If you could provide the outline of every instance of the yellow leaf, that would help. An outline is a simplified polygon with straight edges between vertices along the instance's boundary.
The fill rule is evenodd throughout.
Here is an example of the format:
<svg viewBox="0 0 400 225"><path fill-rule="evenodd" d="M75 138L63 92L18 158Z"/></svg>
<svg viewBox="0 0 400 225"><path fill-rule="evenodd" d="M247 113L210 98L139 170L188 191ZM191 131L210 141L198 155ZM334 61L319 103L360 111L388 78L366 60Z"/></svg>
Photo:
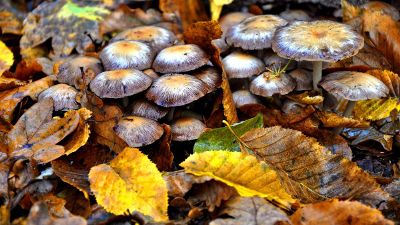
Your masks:
<svg viewBox="0 0 400 225"><path fill-rule="evenodd" d="M80 119L78 125L76 129L65 145L64 147L65 149L65 154L68 155L76 151L81 147L86 144L90 134L89 125L89 124L85 121L91 117L91 111L85 108L82 108L77 111L80 117Z"/></svg>
<svg viewBox="0 0 400 225"><path fill-rule="evenodd" d="M280 180L276 172L269 167L265 162L259 162L253 155L246 155L240 152L216 151L207 151L200 153L196 153L188 157L185 161L180 164L185 170L187 172L199 176L208 176L213 178L235 188L240 195L246 197L256 196L263 197L280 203L283 207L290 208L290 203L294 203L296 201L282 188Z"/></svg>
<svg viewBox="0 0 400 225"><path fill-rule="evenodd" d="M210 9L212 16L211 15L212 20L216 20L216 22L219 18L222 10L223 5L231 4L234 1L232 0L210 0Z"/></svg>
<svg viewBox="0 0 400 225"><path fill-rule="evenodd" d="M360 119L362 119L374 121L386 118L390 116L390 112L395 109L400 110L400 106L399 102L397 98L389 98L387 99L375 99L360 101L357 102L353 113L355 118Z"/></svg>
<svg viewBox="0 0 400 225"><path fill-rule="evenodd" d="M145 155L135 148L125 148L119 155L110 162L110 165L102 164L91 168L89 175L90 187L96 197L97 203L104 207L106 211L119 215L123 214L129 210L130 212L137 211L152 217L157 221L163 221L168 220L167 211L168 203L167 188L161 174L157 169L156 165L149 160Z"/></svg>
<svg viewBox="0 0 400 225"><path fill-rule="evenodd" d="M0 42L0 75L2 75L4 71L8 70L12 65L14 61L13 54L7 46L1 41Z"/></svg>

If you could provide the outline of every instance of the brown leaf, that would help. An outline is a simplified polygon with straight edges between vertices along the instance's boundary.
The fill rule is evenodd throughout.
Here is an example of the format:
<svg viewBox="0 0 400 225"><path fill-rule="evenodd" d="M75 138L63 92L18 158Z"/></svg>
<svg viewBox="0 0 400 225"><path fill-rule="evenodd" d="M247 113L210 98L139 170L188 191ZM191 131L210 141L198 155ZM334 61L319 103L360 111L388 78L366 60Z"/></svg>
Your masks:
<svg viewBox="0 0 400 225"><path fill-rule="evenodd" d="M357 128L366 128L370 127L370 125L368 121L359 120L351 118L343 117L335 113L323 111L317 111L315 114L317 118L321 121L324 127L336 127Z"/></svg>
<svg viewBox="0 0 400 225"><path fill-rule="evenodd" d="M189 1L183 0L160 0L159 3L159 7L163 13L174 13L181 18L180 19L183 29L185 29L191 25L193 23L200 21L204 21L209 20L204 6L202 1L198 0L193 0Z"/></svg>
<svg viewBox="0 0 400 225"><path fill-rule="evenodd" d="M386 70L370 70L365 73L367 73L374 76L382 81L389 89L389 96L394 97L400 97L400 79L399 75L390 71Z"/></svg>
<svg viewBox="0 0 400 225"><path fill-rule="evenodd" d="M14 78L5 77L3 73L3 76L0 76L0 91L2 91L18 87L26 84L25 82Z"/></svg>
<svg viewBox="0 0 400 225"><path fill-rule="evenodd" d="M100 122L96 122L93 127L94 140L99 144L101 144L107 146L112 150L117 153L121 152L124 148L128 146L125 141L120 138L115 132L113 128L117 125L117 121L115 120L111 119L106 121Z"/></svg>
<svg viewBox="0 0 400 225"><path fill-rule="evenodd" d="M316 105L321 104L324 100L323 96L319 95L312 95L308 92L302 92L304 93L296 94L292 94L285 96L292 100L301 104L310 105Z"/></svg>
<svg viewBox="0 0 400 225"><path fill-rule="evenodd" d="M172 139L171 130L170 126L166 124L162 124L163 130L164 128L164 133L160 140L156 143L158 143L150 152L148 156L149 157L151 161L155 163L159 171L168 171L172 169L172 167L174 156L170 148L171 141Z"/></svg>
<svg viewBox="0 0 400 225"><path fill-rule="evenodd" d="M344 225L348 224L369 225L395 225L392 221L385 219L381 212L376 209L370 208L358 202L344 201L340 201L336 199L308 205L296 211L290 218L294 225L310 225L329 224Z"/></svg>
<svg viewBox="0 0 400 225"><path fill-rule="evenodd" d="M180 171L169 172L163 175L163 179L164 179L167 185L168 191L168 195L174 197L182 197L192 188L193 184L198 183L203 183L207 181L212 179L212 178L205 176L200 176L200 177L185 173L183 170L178 170Z"/></svg>
<svg viewBox="0 0 400 225"><path fill-rule="evenodd" d="M379 143L383 148L383 149L387 151L391 151L392 150L393 142L393 135L390 135L384 134L376 130L376 129L372 127L366 130L358 129L351 129L345 130L344 134L348 139L352 139L351 145L359 145L356 147L363 149L370 149L370 143L368 144L371 141ZM376 146L371 149L372 150L377 151ZM368 143L365 145L367 146L363 146L362 143Z"/></svg>
<svg viewBox="0 0 400 225"><path fill-rule="evenodd" d="M86 198L84 194L76 189L74 188L69 188L67 189L57 195L59 196L63 196L63 198L66 202L65 204L65 208L73 214L76 215L86 218L91 214L91 207L90 203L89 198Z"/></svg>
<svg viewBox="0 0 400 225"><path fill-rule="evenodd" d="M47 89L54 84L55 78L50 76L33 82L21 87L16 88L11 90L4 91L0 93L0 100L2 104L0 104L0 117L4 118L6 121L11 122L13 119L13 114L15 109L19 102L21 102L23 98L28 97L33 98L31 99L36 100L38 95L43 91Z"/></svg>
<svg viewBox="0 0 400 225"><path fill-rule="evenodd" d="M15 78L26 81L33 78L34 76L35 75L43 71L42 65L38 63L36 59L25 59L18 63L16 69L14 77Z"/></svg>
<svg viewBox="0 0 400 225"><path fill-rule="evenodd" d="M62 140L76 128L79 122L79 114L75 111L68 111L63 118L52 118L54 103L52 99L46 99L34 105L21 116L13 128L8 134L8 141L9 153L11 157L17 157L22 156L29 159L33 159L39 163L47 163L59 157L64 154L64 147L56 144Z"/></svg>
<svg viewBox="0 0 400 225"><path fill-rule="evenodd" d="M1 10L0 11L0 28L2 33L4 34L8 34L21 35L22 33L22 22L11 12L4 9L3 9Z"/></svg>
<svg viewBox="0 0 400 225"><path fill-rule="evenodd" d="M85 108L79 108L81 109L77 110L80 119L77 127L73 133L69 136L67 138L64 146L65 150L65 154L68 155L76 151L81 147L84 146L89 138L90 133L89 126L87 121L91 116L91 111L90 111Z"/></svg>

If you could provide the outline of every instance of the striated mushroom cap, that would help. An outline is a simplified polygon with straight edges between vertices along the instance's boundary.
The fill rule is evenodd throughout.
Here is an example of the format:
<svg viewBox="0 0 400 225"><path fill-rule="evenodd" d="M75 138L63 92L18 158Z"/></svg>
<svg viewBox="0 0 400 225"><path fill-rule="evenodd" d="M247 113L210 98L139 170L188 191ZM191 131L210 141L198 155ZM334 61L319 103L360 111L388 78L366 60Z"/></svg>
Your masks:
<svg viewBox="0 0 400 225"><path fill-rule="evenodd" d="M251 17L255 15L250 13L244 12L232 12L226 14L219 19L219 23L221 27L222 32L225 33L226 33L229 28L239 23L245 19Z"/></svg>
<svg viewBox="0 0 400 225"><path fill-rule="evenodd" d="M79 107L78 103L76 101L76 96L78 92L76 89L68 85L64 84L59 84L52 86L39 94L38 99L38 101L42 101L47 99L52 98L54 102L54 110L57 111L65 111L74 109L78 109Z"/></svg>
<svg viewBox="0 0 400 225"><path fill-rule="evenodd" d="M189 117L182 117L184 118L180 118L173 122L171 126L172 140L175 141L185 141L196 140L206 129L206 125L201 121L197 119Z"/></svg>
<svg viewBox="0 0 400 225"><path fill-rule="evenodd" d="M178 74L170 74L159 77L161 78L155 80L153 84L147 92L146 94L146 98L160 106L167 107L172 107L185 105L194 101L202 97L207 93L208 89L206 84L200 80L195 77L190 75Z"/></svg>
<svg viewBox="0 0 400 225"><path fill-rule="evenodd" d="M127 70L120 70L106 71L99 74L92 80L90 84L90 88L95 94L101 98L121 98L139 93L147 89L152 83L152 79L141 71L133 69Z"/></svg>
<svg viewBox="0 0 400 225"><path fill-rule="evenodd" d="M296 60L335 62L355 55L364 45L364 40L362 36L355 31L349 26L341 23L325 20L318 21L306 22L302 21L294 22L287 26L278 28L273 39L272 48L280 57L291 58Z"/></svg>
<svg viewBox="0 0 400 225"><path fill-rule="evenodd" d="M110 44L103 49L99 55L102 62L106 70L129 69L135 69L142 70L150 68L154 57L154 51L147 45L143 43L136 41L119 41Z"/></svg>
<svg viewBox="0 0 400 225"><path fill-rule="evenodd" d="M166 48L161 51L156 57L153 63L153 68L156 72L165 73L176 73L185 72L189 71L194 70L208 63L208 57L206 53L202 49L196 45L192 44L187 44L185 45L177 45Z"/></svg>
<svg viewBox="0 0 400 225"><path fill-rule="evenodd" d="M331 73L324 77L319 84L322 87L327 91L337 97L341 97L348 100L355 101L371 99L378 99L387 96L389 92L388 88L382 81L371 75L364 73L349 71L341 71L339 72Z"/></svg>
<svg viewBox="0 0 400 225"><path fill-rule="evenodd" d="M245 105L250 104L256 104L260 103L259 99L248 90L239 90L232 93L233 100L237 109Z"/></svg>
<svg viewBox="0 0 400 225"><path fill-rule="evenodd" d="M247 78L259 74L265 70L265 64L258 58L252 55L245 53L237 51L234 52L226 56L222 61L223 64L226 72L229 78Z"/></svg>
<svg viewBox="0 0 400 225"><path fill-rule="evenodd" d="M192 75L194 76L205 83L207 87L208 90L207 93L210 93L217 89L221 84L222 80L221 74L219 73L217 69L211 66L207 66L200 68L200 69L193 72Z"/></svg>
<svg viewBox="0 0 400 225"><path fill-rule="evenodd" d="M287 21L277 16L271 15L261 15L257 16L253 16L245 19L238 24L231 27L226 33L226 40L228 44L235 47L239 47L243 49L250 50L270 48L271 46L272 39L276 29L287 24Z"/></svg>
<svg viewBox="0 0 400 225"><path fill-rule="evenodd" d="M260 75L253 80L250 85L250 90L253 94L265 97L269 97L275 94L279 94L283 95L287 94L293 90L295 90L294 89L296 85L295 81L289 75L285 73L283 73L278 76L273 75L269 72L264 72L264 73Z"/></svg>
<svg viewBox="0 0 400 225"><path fill-rule="evenodd" d="M151 144L160 138L164 132L163 127L155 121L146 118L135 116L129 116L127 117L123 117L117 124L114 128L115 133L122 139L131 147L139 147Z"/></svg>
<svg viewBox="0 0 400 225"><path fill-rule="evenodd" d="M169 111L168 108L164 108L157 105L145 99L138 99L133 102L130 107L132 111L131 110L131 115L143 117L148 118L154 120L158 120L162 118L167 115L168 111Z"/></svg>
<svg viewBox="0 0 400 225"><path fill-rule="evenodd" d="M311 19L310 17L305 11L301 10L285 10L279 14L279 16L286 20L290 22L295 21L310 21Z"/></svg>

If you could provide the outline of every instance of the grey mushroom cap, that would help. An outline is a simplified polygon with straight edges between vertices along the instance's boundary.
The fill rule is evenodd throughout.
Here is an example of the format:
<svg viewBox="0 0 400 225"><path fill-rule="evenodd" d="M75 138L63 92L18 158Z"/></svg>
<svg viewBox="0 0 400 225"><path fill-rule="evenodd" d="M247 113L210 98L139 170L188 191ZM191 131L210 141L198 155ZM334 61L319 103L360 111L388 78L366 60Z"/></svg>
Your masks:
<svg viewBox="0 0 400 225"><path fill-rule="evenodd" d="M74 88L79 88L80 82L78 81L82 79L82 72L81 67L84 73L87 69L91 69L95 75L100 74L103 70L101 63L99 59L93 57L83 56L79 56L68 60L64 62L59 66L58 71L57 78L58 82L68 84L76 87ZM85 83L90 83L90 80L86 80ZM85 78L90 79L89 76Z"/></svg>
<svg viewBox="0 0 400 225"><path fill-rule="evenodd" d="M222 53L226 52L229 48L229 46L226 42L226 41L224 37L220 37L222 38L212 40L212 44L217 48L218 48L219 52Z"/></svg>
<svg viewBox="0 0 400 225"><path fill-rule="evenodd" d="M158 52L165 48L173 45L176 40L176 37L174 33L164 28L156 26L141 26L126 30L116 35L111 41L112 42L123 40L130 40L143 42L149 45L154 51Z"/></svg>
<svg viewBox="0 0 400 225"><path fill-rule="evenodd" d="M187 44L185 45L177 45L166 48L161 51L156 57L153 63L153 68L156 72L165 73L178 73L191 71L196 69L208 63L208 57L206 53L198 46L193 44Z"/></svg>
<svg viewBox="0 0 400 225"><path fill-rule="evenodd" d="M123 117L117 124L114 128L115 133L122 139L131 147L138 147L145 146L151 144L160 139L164 132L163 127L155 121L146 118L135 116L129 116L127 117Z"/></svg>
<svg viewBox="0 0 400 225"><path fill-rule="evenodd" d="M388 96L389 91L388 87L380 80L373 76L365 73L348 71L341 71L339 72L331 73L324 77L319 84L322 87L328 92L332 94L337 97L341 97L348 100L353 101L365 100L370 99L377 99Z"/></svg>
<svg viewBox="0 0 400 225"><path fill-rule="evenodd" d="M221 75L215 67L209 66L205 66L193 72L192 75L194 76L205 83L207 87L208 90L207 93L210 93L217 89L221 84L222 80L222 79Z"/></svg>
<svg viewBox="0 0 400 225"><path fill-rule="evenodd" d="M135 69L142 70L150 68L153 61L154 56L155 52L147 45L143 43L136 41L119 41L110 44L103 49L100 54L100 58L106 70L129 69Z"/></svg>
<svg viewBox="0 0 400 225"><path fill-rule="evenodd" d="M229 78L247 78L259 74L265 70L265 64L258 58L250 54L245 53L238 51L236 51L226 56L222 61L224 67L227 74Z"/></svg>
<svg viewBox="0 0 400 225"><path fill-rule="evenodd" d="M226 14L219 19L219 23L224 34L225 33L226 33L229 28L239 23L245 19L250 17L255 15L250 13L244 12L232 12Z"/></svg>
<svg viewBox="0 0 400 225"><path fill-rule="evenodd" d="M160 77L154 70L150 68L150 69L143 70L143 74L144 73L148 76L152 78L154 80L159 78Z"/></svg>
<svg viewBox="0 0 400 225"><path fill-rule="evenodd" d="M305 11L301 10L285 10L279 14L279 16L286 20L290 22L295 21L310 21L311 19L310 17Z"/></svg>
<svg viewBox="0 0 400 225"><path fill-rule="evenodd" d="M69 110L78 109L79 107L78 103L76 101L76 96L78 92L76 89L68 85L64 84L59 84L52 86L39 94L38 99L38 101L42 101L50 98L53 99L54 103L54 107L55 111L65 111Z"/></svg>
<svg viewBox="0 0 400 225"><path fill-rule="evenodd" d="M228 44L237 47L248 50L253 50L269 48L271 47L272 39L276 29L287 24L287 21L277 16L271 15L261 15L259 16L253 16L245 19L238 24L233 26L227 31L225 36Z"/></svg>
<svg viewBox="0 0 400 225"><path fill-rule="evenodd" d="M92 80L90 84L90 88L95 94L101 98L121 98L139 93L147 89L152 84L152 79L141 71L133 69L127 70L120 70L106 71L99 74Z"/></svg>
<svg viewBox="0 0 400 225"><path fill-rule="evenodd" d="M206 129L206 125L201 121L197 119L189 117L184 117L178 119L172 123L171 127L172 139L174 141L185 141L196 140Z"/></svg>
<svg viewBox="0 0 400 225"><path fill-rule="evenodd" d="M150 88L146 93L146 98L160 106L165 107L173 107L185 105L190 103L202 97L207 93L208 89L206 84L197 78L193 76L184 74L170 74L162 76L154 82Z"/></svg>
<svg viewBox="0 0 400 225"><path fill-rule="evenodd" d="M245 105L252 104L256 104L260 103L259 99L248 90L239 90L232 93L233 100L237 109Z"/></svg>
<svg viewBox="0 0 400 225"><path fill-rule="evenodd" d="M250 92L256 95L262 96L265 97L269 97L275 94L279 94L284 95L290 93L295 88L296 84L294 80L288 74L284 73L280 74L279 76L275 76L273 75L269 72L264 72L264 73L258 76L253 80L252 81L250 85Z"/></svg>
<svg viewBox="0 0 400 225"><path fill-rule="evenodd" d="M267 54L266 54L263 60L265 64L266 67L271 68L283 68L287 65L286 71L296 68L296 61L289 61L289 59L285 58L283 58L272 52Z"/></svg>
<svg viewBox="0 0 400 225"><path fill-rule="evenodd" d="M289 74L296 82L296 89L294 90L300 91L307 90L311 90L313 89L312 84L313 83L312 76L312 72L304 69L299 68L289 72Z"/></svg>
<svg viewBox="0 0 400 225"><path fill-rule="evenodd" d="M300 21L294 22L287 26L278 28L273 39L272 48L280 57L289 58L299 61L303 60L308 61L316 61L335 62L355 55L364 45L364 40L362 36L355 31L350 26L337 22L324 20L310 22Z"/></svg>
<svg viewBox="0 0 400 225"><path fill-rule="evenodd" d="M140 99L133 101L133 102L130 107L132 111L131 110L131 115L143 117L148 118L154 120L158 120L166 116L169 110L168 108L161 107L145 99Z"/></svg>

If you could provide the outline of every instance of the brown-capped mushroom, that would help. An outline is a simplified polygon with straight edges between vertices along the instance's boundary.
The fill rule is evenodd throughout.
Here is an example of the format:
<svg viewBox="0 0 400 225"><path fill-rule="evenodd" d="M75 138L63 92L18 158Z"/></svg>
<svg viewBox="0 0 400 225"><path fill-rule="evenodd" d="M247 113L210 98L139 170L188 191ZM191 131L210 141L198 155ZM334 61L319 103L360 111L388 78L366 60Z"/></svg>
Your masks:
<svg viewBox="0 0 400 225"><path fill-rule="evenodd" d="M189 117L183 117L174 121L171 126L172 140L175 141L185 141L196 140L206 129L206 125L201 121L197 119Z"/></svg>
<svg viewBox="0 0 400 225"><path fill-rule="evenodd" d="M168 111L169 111L168 108L164 108L157 105L145 99L139 99L134 101L133 101L130 107L132 111L131 110L131 115L143 117L151 119L156 121L162 118L167 115Z"/></svg>
<svg viewBox="0 0 400 225"><path fill-rule="evenodd" d="M245 53L238 51L236 51L226 56L222 61L223 64L226 72L229 78L247 78L259 74L265 70L265 64L258 58L250 54Z"/></svg>
<svg viewBox="0 0 400 225"><path fill-rule="evenodd" d="M52 86L39 94L38 99L40 101L42 101L46 99L52 98L54 102L54 110L57 111L65 111L74 109L78 109L79 107L78 103L76 101L76 96L78 92L76 89L68 85L64 84L59 84Z"/></svg>
<svg viewBox="0 0 400 225"><path fill-rule="evenodd" d="M226 14L219 19L219 23L221 27L222 32L225 33L226 33L229 28L239 23L245 19L250 17L255 15L250 13L244 12L232 12Z"/></svg>

